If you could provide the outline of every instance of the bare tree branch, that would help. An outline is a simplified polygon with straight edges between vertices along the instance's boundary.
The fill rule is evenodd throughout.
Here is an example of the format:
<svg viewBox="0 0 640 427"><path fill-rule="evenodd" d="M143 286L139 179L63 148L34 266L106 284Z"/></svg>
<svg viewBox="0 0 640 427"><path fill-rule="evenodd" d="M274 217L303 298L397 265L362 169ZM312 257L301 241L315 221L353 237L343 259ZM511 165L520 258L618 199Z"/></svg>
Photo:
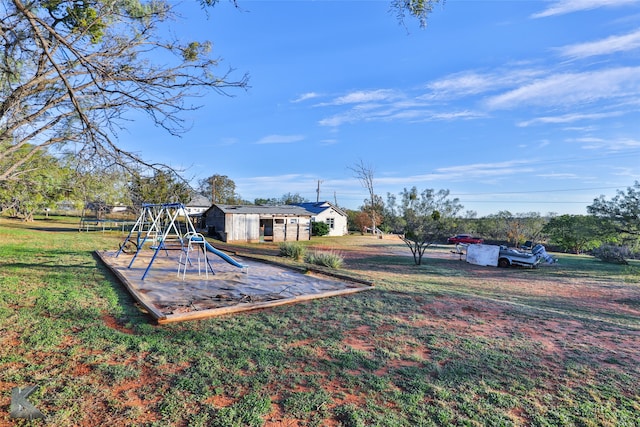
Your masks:
<svg viewBox="0 0 640 427"><path fill-rule="evenodd" d="M147 162L136 153L121 149L116 135L128 124L131 111L141 112L171 135L180 135L190 127L183 120L181 113L200 107L186 104L187 100L203 96L209 90L230 97L230 90L248 88L248 78L246 74L236 80L232 79L233 69L218 75L219 59L210 56L210 44L206 42L179 43L161 36L158 30L161 24L173 16L173 7L170 2L134 0L124 2L107 0L61 0L54 2L18 0L0 0L6 13L0 20L0 44L4 52L0 57L0 181L15 177L27 168L30 156L15 156L28 144L36 151L56 147L56 152L62 152L67 144L79 147L78 157L103 163L113 163L130 170L141 168L166 169L163 165Z"/></svg>
<svg viewBox="0 0 640 427"><path fill-rule="evenodd" d="M354 177L356 177L364 188L369 192L369 198L370 210L369 215L371 219L372 227L372 235L377 234L378 216L376 207L376 203L381 199L375 194L374 185L374 176L375 172L372 166L365 164L361 158L360 161L353 166L348 168L354 173ZM365 206L367 202L365 199Z"/></svg>

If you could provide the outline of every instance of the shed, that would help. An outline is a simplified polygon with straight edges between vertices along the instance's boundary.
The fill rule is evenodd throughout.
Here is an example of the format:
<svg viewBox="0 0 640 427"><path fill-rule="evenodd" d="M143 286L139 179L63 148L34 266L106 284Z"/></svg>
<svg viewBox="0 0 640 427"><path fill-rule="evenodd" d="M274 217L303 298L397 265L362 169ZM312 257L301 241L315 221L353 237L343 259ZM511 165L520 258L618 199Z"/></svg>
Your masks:
<svg viewBox="0 0 640 427"><path fill-rule="evenodd" d="M329 227L329 236L342 236L348 234L348 215L341 209L327 201L322 202L310 202L293 204L296 206L302 207L313 214L312 219L313 222L325 222Z"/></svg>
<svg viewBox="0 0 640 427"><path fill-rule="evenodd" d="M290 205L280 206L236 205L230 205L214 204L203 213L204 221L209 234L227 242L250 242L271 241L275 242L305 240L311 240L311 213L302 207Z"/></svg>

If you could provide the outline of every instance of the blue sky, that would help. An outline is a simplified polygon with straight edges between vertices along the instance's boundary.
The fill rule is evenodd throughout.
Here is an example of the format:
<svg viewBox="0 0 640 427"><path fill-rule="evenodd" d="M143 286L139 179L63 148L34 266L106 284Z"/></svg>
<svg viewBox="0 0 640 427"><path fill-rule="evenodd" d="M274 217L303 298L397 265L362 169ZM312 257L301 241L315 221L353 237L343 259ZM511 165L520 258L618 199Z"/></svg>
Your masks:
<svg viewBox="0 0 640 427"><path fill-rule="evenodd" d="M178 140L140 120L119 138L123 144L148 159L181 168L192 181L215 174L226 175L236 183L239 195L248 200L298 193L314 202L319 181L321 198L355 210L368 195L349 168L361 161L373 169L375 192L384 197L410 187L448 189L464 206L482 216L500 211L583 214L598 195L611 196L640 179L640 1L611 0L531 1L448 1L433 11L424 30L410 19L403 28L389 9L390 1L239 1L241 11L223 1L207 14L192 0L177 5L184 19L170 23L172 33L179 38L212 41L214 55L222 58L220 73L233 68L237 77L250 73L250 89L233 91L233 98L210 93L193 101L203 107L184 116L191 129Z"/></svg>

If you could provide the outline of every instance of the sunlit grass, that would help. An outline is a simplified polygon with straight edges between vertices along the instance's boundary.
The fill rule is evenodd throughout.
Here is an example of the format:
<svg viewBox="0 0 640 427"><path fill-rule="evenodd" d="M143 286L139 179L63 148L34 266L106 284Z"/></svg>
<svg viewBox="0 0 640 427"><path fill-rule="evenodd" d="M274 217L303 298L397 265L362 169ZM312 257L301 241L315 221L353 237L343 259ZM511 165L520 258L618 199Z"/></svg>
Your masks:
<svg viewBox="0 0 640 427"><path fill-rule="evenodd" d="M375 289L363 293L194 322L155 326L92 253L96 249L115 249L123 237L119 232L78 233L74 219L56 218L27 225L0 218L0 390L4 407L8 407L12 387L38 383L41 389L29 399L48 416L48 425L235 426L287 425L398 426L439 425L635 426L640 414L638 391L640 351L638 305L640 300L638 263L622 266L607 265L584 256L563 256L558 267L533 270L486 268L480 278L453 258L430 258L421 266L414 266L411 257L392 254L403 249L402 242L360 238L318 238L304 245L345 252L361 245L387 245L387 255L371 254L341 267L375 281ZM627 295L594 313L578 298L549 297L508 285L507 280L555 281L561 286L593 286ZM12 425L16 422L3 413L0 420Z"/></svg>

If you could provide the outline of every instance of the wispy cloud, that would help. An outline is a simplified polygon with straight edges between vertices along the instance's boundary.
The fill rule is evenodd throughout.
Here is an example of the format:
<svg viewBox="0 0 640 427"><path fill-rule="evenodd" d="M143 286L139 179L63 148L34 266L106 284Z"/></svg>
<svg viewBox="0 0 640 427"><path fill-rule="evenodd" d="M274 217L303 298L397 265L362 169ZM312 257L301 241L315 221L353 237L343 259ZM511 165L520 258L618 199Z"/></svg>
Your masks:
<svg viewBox="0 0 640 427"><path fill-rule="evenodd" d="M637 0L560 0L550 4L546 9L533 15L532 18L542 18L560 15L604 7L617 7L637 3Z"/></svg>
<svg viewBox="0 0 640 427"><path fill-rule="evenodd" d="M301 95L290 102L295 103L297 103L312 99L314 99L320 97L321 95L315 92L309 92Z"/></svg>
<svg viewBox="0 0 640 427"><path fill-rule="evenodd" d="M436 172L447 174L481 174L483 175L497 173L503 173L506 171L516 170L521 171L523 166L531 162L527 160L514 160L510 161L489 163L479 163L464 165L445 167L436 169Z"/></svg>
<svg viewBox="0 0 640 427"><path fill-rule="evenodd" d="M619 36L611 36L597 41L570 45L558 48L559 54L564 57L573 58L583 58L602 55L609 55L614 53L631 51L640 48L640 30L628 34Z"/></svg>
<svg viewBox="0 0 640 427"><path fill-rule="evenodd" d="M487 73L472 71L457 73L430 82L420 88L404 89L385 89L351 92L316 107L333 108L333 114L318 120L319 126L334 127L361 122L386 121L426 122L435 121L469 120L490 117L497 110L509 110L531 106L549 110L559 115L548 115L519 122L518 126L525 127L537 124L568 123L583 120L597 120L625 114L628 105L640 99L640 67L622 67L585 71L554 73L554 70L517 64ZM640 49L640 30L624 41L620 40L616 46L630 48L637 43ZM581 108L604 101L598 113L580 113ZM557 107L572 108L572 114L561 114ZM568 54L573 50L577 54L578 44L561 52ZM584 43L584 56L589 49L593 54L600 48L588 49ZM464 99L464 106L460 108L459 99Z"/></svg>
<svg viewBox="0 0 640 427"><path fill-rule="evenodd" d="M357 114L353 111L347 111L347 112L336 114L329 117L324 118L318 121L319 126L337 127L347 123L358 121L361 116L360 114Z"/></svg>
<svg viewBox="0 0 640 427"><path fill-rule="evenodd" d="M410 122L447 121L463 119L464 120L474 119L486 117L485 113L477 111L465 110L454 110L447 112L437 111L427 107L426 103L417 101L413 102L401 101L403 102L379 103L367 103L354 105L350 109L319 120L319 125L330 127L337 127L344 124L360 122L372 122L376 121L380 122L403 121Z"/></svg>
<svg viewBox="0 0 640 427"><path fill-rule="evenodd" d="M515 175L521 175L524 173L533 173L536 169L530 165L529 161L518 160L492 163L477 163L438 168L428 173L408 176L400 174L400 176L381 177L376 179L378 185L391 187L420 185L421 183L436 182L444 182L476 180L486 182L500 180Z"/></svg>
<svg viewBox="0 0 640 427"><path fill-rule="evenodd" d="M616 176L626 177L628 182L632 182L640 180L640 174L636 168L619 167L614 170L616 171L612 173Z"/></svg>
<svg viewBox="0 0 640 427"><path fill-rule="evenodd" d="M536 174L535 176L542 178L566 179L581 179L582 177L576 174L570 173L548 173L546 174Z"/></svg>
<svg viewBox="0 0 640 427"><path fill-rule="evenodd" d="M419 110L407 110L396 107L392 105L386 105L378 104L374 106L369 104L365 106L357 106L345 111L320 120L318 125L330 127L337 127L344 124L360 122L387 121L401 120L418 121L424 120L431 116L427 112Z"/></svg>
<svg viewBox="0 0 640 427"><path fill-rule="evenodd" d="M431 82L426 85L428 92L417 99L426 100L450 100L458 98L493 92L527 82L544 75L544 71L532 68L524 68L520 69L507 69L502 72L483 73L475 71L471 71L456 73L438 80Z"/></svg>
<svg viewBox="0 0 640 427"><path fill-rule="evenodd" d="M480 118L487 117L486 113L474 111L465 110L463 111L443 112L434 114L431 116L433 120L445 120L468 119L476 119Z"/></svg>
<svg viewBox="0 0 640 427"><path fill-rule="evenodd" d="M266 176L259 176L247 178L240 180L243 184L248 185L259 185L276 184L284 182L290 182L299 180L303 178L303 175L299 174L280 174L282 175Z"/></svg>
<svg viewBox="0 0 640 427"><path fill-rule="evenodd" d="M420 98L454 98L482 93L495 88L498 84L496 79L492 76L487 74L483 74L471 71L453 74L442 79L431 82L426 87L430 92Z"/></svg>
<svg viewBox="0 0 640 427"><path fill-rule="evenodd" d="M376 89L378 90L364 91L358 91L352 92L334 99L330 104L335 105L354 104L358 104L379 101L385 101L397 98L398 94L394 91L389 89Z"/></svg>
<svg viewBox="0 0 640 427"><path fill-rule="evenodd" d="M527 105L543 106L548 107L564 105L573 105L586 103L604 99L636 97L640 94L640 67L621 67L610 69L580 73L572 73L556 74L543 78L496 96L489 98L486 103L487 107L491 109L509 109Z"/></svg>
<svg viewBox="0 0 640 427"><path fill-rule="evenodd" d="M581 144L582 149L595 150L605 150L611 152L626 151L630 149L636 149L640 148L640 139L624 138L606 138L608 139L593 137L586 137L582 138L576 138L571 141Z"/></svg>
<svg viewBox="0 0 640 427"><path fill-rule="evenodd" d="M336 97L330 101L315 105L318 107L342 107L347 106L348 110L333 115L319 120L318 122L320 126L337 127L344 124L362 121L387 120L398 111L409 107L408 106L416 103L404 104L406 95L399 91L387 89L372 90L350 92L344 95Z"/></svg>
<svg viewBox="0 0 640 427"><path fill-rule="evenodd" d="M350 123L373 121L403 121L414 122L466 120L488 117L486 112L467 108L451 107L451 111L442 111L442 105L463 97L478 96L488 92L497 93L531 81L542 76L544 71L532 68L516 69L509 69L503 72L485 73L472 71L454 74L431 82L417 90L408 89L404 91L385 89L352 92L317 106L328 107L350 106L349 109L321 119L318 123L322 126L335 127ZM434 100L441 106L434 110ZM422 92L426 88L426 93Z"/></svg>
<svg viewBox="0 0 640 427"><path fill-rule="evenodd" d="M258 144L287 144L291 143L300 142L306 138L302 135L269 135L262 138L255 143Z"/></svg>
<svg viewBox="0 0 640 427"><path fill-rule="evenodd" d="M555 124L570 123L589 120L598 120L622 115L624 113L616 111L617 112L583 114L579 113L563 114L564 115L539 117L526 121L519 122L516 126L522 127L526 127L539 124Z"/></svg>

